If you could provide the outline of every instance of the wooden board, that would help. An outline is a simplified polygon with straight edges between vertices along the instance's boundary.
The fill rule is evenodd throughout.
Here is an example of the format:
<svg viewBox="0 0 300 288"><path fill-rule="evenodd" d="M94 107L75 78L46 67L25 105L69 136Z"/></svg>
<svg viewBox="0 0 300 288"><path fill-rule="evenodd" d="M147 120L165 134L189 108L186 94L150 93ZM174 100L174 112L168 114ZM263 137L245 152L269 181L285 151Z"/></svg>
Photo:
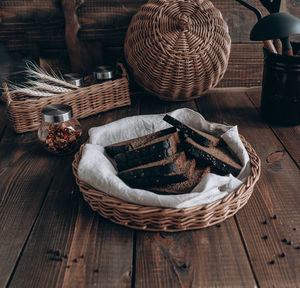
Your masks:
<svg viewBox="0 0 300 288"><path fill-rule="evenodd" d="M296 125L288 127L281 127L274 125L269 125L280 140L283 144L285 146L286 152L290 154L297 165L299 169L300 167L300 151L299 147L300 139L300 125ZM260 90L258 91L247 91L248 96L257 108L259 111L260 107L261 92ZM283 154L284 156L285 151L284 149Z"/></svg>
<svg viewBox="0 0 300 288"><path fill-rule="evenodd" d="M28 241L10 286L15 287L38 287L40 283L47 283L57 287L92 287L94 283L99 283L103 279L110 279L111 287L121 287L121 283L131 283L132 248L132 238L133 232L129 229L117 227L117 225L112 225L91 211L90 207L84 202L75 186L71 168L72 157L63 160L61 164L61 172L57 173L44 204L40 215ZM58 257L50 251L59 251ZM35 249L38 242L39 252ZM55 227L55 230L44 228Z"/></svg>
<svg viewBox="0 0 300 288"><path fill-rule="evenodd" d="M38 287L40 282L59 287L91 287L96 283L101 283L101 279L110 279L110 284L105 287L131 287L131 275L133 251L133 230L113 225L92 211L79 192L71 170L72 156L61 158L59 167L55 172L56 176L53 180L39 216L24 249L22 256L9 287ZM120 108L85 119L81 121L84 130L83 141L87 140L88 128L100 125L134 114L138 113L138 103L134 102L130 108L126 107ZM44 227L56 227L54 231ZM56 257L54 251L60 251ZM34 248L39 245L39 252Z"/></svg>
<svg viewBox="0 0 300 288"><path fill-rule="evenodd" d="M134 231L114 224L95 214L82 199L75 184L71 169L72 156L62 157L53 157L43 152L37 142L35 133L15 134L9 125L5 130L0 146L0 287L164 287L295 287L299 286L299 250L295 249L300 243L299 209L300 195L298 191L300 186L299 169L291 156L295 155L288 148L288 138L284 140L265 124L261 120L258 110L253 103L258 96L248 95L241 91L229 91L225 89L190 102L164 102L142 92L134 93L133 105L92 116L81 121L84 128L83 140L87 139L88 128L110 122L130 115L168 112L183 107L199 110L208 120L230 124L238 124L240 131L255 149L262 161L262 175L247 205L236 214L219 225L195 231L174 233ZM285 149L290 152L281 154L277 157L270 157L273 153ZM273 259L275 264L267 264ZM59 251L59 255L55 256L55 251ZM287 239L286 243L281 241Z"/></svg>
<svg viewBox="0 0 300 288"><path fill-rule="evenodd" d="M261 287L293 286L300 281L298 270L300 266L299 254L295 247L299 245L300 228L299 223L300 212L298 208L300 204L300 194L298 193L300 185L300 171L287 153L282 157L273 162L267 162L268 156L275 152L284 150L283 146L267 125L262 122L257 110L244 93L217 93L200 98L197 102L200 112L211 121L226 123L239 126L239 132L246 138L256 151L262 162L262 174L247 205L236 214L237 222L242 235L255 277ZM281 240L285 238L292 242L289 246ZM285 258L278 257L284 252ZM269 219L275 215L277 219ZM262 224L266 219L267 225ZM268 264L273 260L275 264ZM266 235L268 239L262 239Z"/></svg>
<svg viewBox="0 0 300 288"><path fill-rule="evenodd" d="M60 7L55 0L37 1L33 3L30 1L21 0L19 1L0 1L0 15L1 21L0 40L6 34L7 39L22 38L30 42L35 41L42 42L46 42L53 45L53 40L56 44L65 36L63 31L64 21L63 13ZM93 40L97 39L108 42L110 40L122 46L127 26L129 25L131 18L146 1L142 0L137 0L122 2L118 0L112 1L104 0L90 1L86 0L83 6L79 9L78 14L82 29L81 38L87 40ZM251 29L257 20L256 15L235 1L213 0L213 4L220 10L229 27L230 34L234 43L248 42ZM293 1L282 1L282 11L289 12L299 17L300 5ZM261 10L264 16L268 14L265 8L261 4L259 0L250 1ZM14 30L15 36L6 32ZM120 31L121 34L109 35L115 32ZM52 38L48 38L55 35L58 39Z"/></svg>
<svg viewBox="0 0 300 288"><path fill-rule="evenodd" d="M23 247L39 212L50 184L52 181L53 173L59 165L58 159L44 154L37 140L36 134L17 135L10 129L6 129L0 145L0 157L1 161L0 168L0 262L0 286L5 287L22 252ZM43 176L43 182L39 181L42 174Z"/></svg>
<svg viewBox="0 0 300 288"><path fill-rule="evenodd" d="M233 43L232 45L230 58L227 69L224 76L220 82L216 87L248 87L261 86L262 82L263 64L263 58L262 45L248 42L249 43L239 44Z"/></svg>
<svg viewBox="0 0 300 288"><path fill-rule="evenodd" d="M152 233L138 232L136 244L137 249L136 256L135 287L207 287L253 287L256 285L246 256L240 245L240 236L234 222L233 217L218 227L216 226L197 231L174 233Z"/></svg>

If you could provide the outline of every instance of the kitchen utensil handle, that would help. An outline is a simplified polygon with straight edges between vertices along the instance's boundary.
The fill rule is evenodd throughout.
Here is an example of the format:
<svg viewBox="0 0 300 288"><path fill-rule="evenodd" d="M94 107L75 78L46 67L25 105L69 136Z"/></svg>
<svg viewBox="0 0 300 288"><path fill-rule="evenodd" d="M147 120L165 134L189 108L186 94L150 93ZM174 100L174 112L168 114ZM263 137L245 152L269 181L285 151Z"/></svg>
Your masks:
<svg viewBox="0 0 300 288"><path fill-rule="evenodd" d="M277 54L277 52L273 43L272 40L264 40L263 43L264 43L264 47L269 51L275 54Z"/></svg>
<svg viewBox="0 0 300 288"><path fill-rule="evenodd" d="M258 20L260 20L262 17L262 15L259 9L252 5L251 5L243 0L235 0L238 2L242 5L251 10L256 14Z"/></svg>
<svg viewBox="0 0 300 288"><path fill-rule="evenodd" d="M283 52L283 55L291 56L295 55L293 53L293 49L292 48Z"/></svg>
<svg viewBox="0 0 300 288"><path fill-rule="evenodd" d="M285 55L289 56L293 56L293 51L290 41L289 42L289 37L285 37L280 39L282 44L282 54Z"/></svg>
<svg viewBox="0 0 300 288"><path fill-rule="evenodd" d="M282 54L282 45L280 39L274 39L273 43L274 42L275 49L276 49L278 54Z"/></svg>
<svg viewBox="0 0 300 288"><path fill-rule="evenodd" d="M260 0L261 4L270 12L270 14L274 13L278 13L280 11L281 1L282 0Z"/></svg>

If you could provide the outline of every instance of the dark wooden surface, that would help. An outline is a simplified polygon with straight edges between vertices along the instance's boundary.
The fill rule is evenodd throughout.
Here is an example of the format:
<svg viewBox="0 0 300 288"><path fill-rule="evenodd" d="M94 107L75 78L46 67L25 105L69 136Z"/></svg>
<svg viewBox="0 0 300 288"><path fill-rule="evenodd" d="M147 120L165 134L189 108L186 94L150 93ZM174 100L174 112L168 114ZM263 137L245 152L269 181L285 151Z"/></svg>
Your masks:
<svg viewBox="0 0 300 288"><path fill-rule="evenodd" d="M252 145L262 161L262 174L248 203L234 216L219 225L195 231L173 233L137 231L114 224L94 213L84 201L76 186L71 168L73 156L55 157L44 152L37 141L36 133L16 134L6 119L4 104L0 105L0 287L178 287L300 287L300 250L296 249L300 244L300 185L299 158L300 126L288 127L271 126L263 122L259 114L260 90L224 91L213 92L194 101L175 103L164 102L138 92L132 94L133 106L117 109L81 120L86 141L89 127L102 125L124 117L134 115L167 112L184 106L200 112L210 121L238 125L240 131ZM57 258L51 251L59 253ZM281 242L285 238L287 243Z"/></svg>

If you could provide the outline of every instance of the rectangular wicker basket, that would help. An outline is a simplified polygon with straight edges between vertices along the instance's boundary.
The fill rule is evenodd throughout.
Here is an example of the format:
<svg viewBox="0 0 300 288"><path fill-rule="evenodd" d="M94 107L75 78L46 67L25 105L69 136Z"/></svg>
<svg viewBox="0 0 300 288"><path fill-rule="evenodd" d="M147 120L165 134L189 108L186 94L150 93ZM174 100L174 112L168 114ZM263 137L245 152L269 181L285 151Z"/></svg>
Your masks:
<svg viewBox="0 0 300 288"><path fill-rule="evenodd" d="M41 122L41 111L43 107L53 104L66 104L72 106L73 114L75 118L80 119L105 111L115 108L124 106L131 105L128 75L124 67L121 63L117 63L117 69L119 72L121 77L114 80L79 88L74 91L49 97L37 98L29 98L9 92L6 85L3 95L3 99L6 101L8 118L11 122L14 129L17 133L20 133L37 130Z"/></svg>

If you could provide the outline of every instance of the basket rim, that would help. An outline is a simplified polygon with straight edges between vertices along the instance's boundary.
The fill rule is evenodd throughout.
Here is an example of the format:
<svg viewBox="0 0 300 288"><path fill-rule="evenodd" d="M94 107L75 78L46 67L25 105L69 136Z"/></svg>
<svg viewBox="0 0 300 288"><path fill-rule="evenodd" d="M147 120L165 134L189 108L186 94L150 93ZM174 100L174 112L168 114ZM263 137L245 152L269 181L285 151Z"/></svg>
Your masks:
<svg viewBox="0 0 300 288"><path fill-rule="evenodd" d="M254 186L260 177L261 169L261 161L255 151L242 135L239 135L246 149L250 159L251 171L245 182L237 190L233 191L224 197L216 200L210 203L192 206L193 207L181 208L164 207L154 206L147 206L128 202L110 195L93 187L85 182L79 179L78 174L78 167L81 157L83 148L87 142L82 144L79 151L75 155L72 165L73 174L74 174L76 182L84 198L93 210L97 212L103 217L113 222L130 228L147 231L157 231L174 232L192 230L203 228L214 225L223 221L232 216L245 205L252 194ZM102 197L105 197L108 202L111 209L117 209L119 213L128 213L128 211L137 217L141 214L151 216L155 216L157 222L157 217L166 217L170 213L175 214L173 219L179 215L192 215L204 210L203 219L207 215L215 212L218 206L225 203L228 207L234 200L241 202L235 210L228 213L224 211L224 218L202 225L189 227L179 224L177 228L170 228L166 227L160 228L151 227L148 223L144 226L117 219L114 217L108 217L102 213L100 209L94 209L89 201L85 197L86 191L90 192L100 197L98 201L101 202ZM248 193L246 201L239 201L239 199ZM151 218L147 219L151 222Z"/></svg>

